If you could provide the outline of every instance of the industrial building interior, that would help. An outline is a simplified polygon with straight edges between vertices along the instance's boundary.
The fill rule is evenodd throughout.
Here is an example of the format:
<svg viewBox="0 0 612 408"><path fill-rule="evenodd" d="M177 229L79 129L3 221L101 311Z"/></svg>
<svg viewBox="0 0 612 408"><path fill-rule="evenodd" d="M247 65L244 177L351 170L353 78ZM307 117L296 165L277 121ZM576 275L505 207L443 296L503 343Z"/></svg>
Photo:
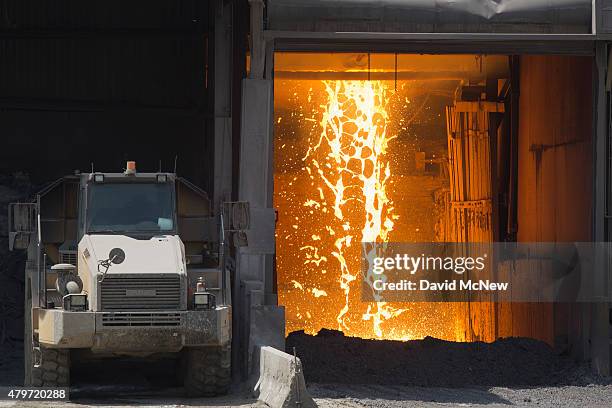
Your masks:
<svg viewBox="0 0 612 408"><path fill-rule="evenodd" d="M313 334L324 328L344 331L345 335L377 339L411 340L428 336L455 341L493 341L501 337L520 336L541 339L560 350L580 354L580 326L585 324L580 305L540 303L366 303L360 298L360 242L386 241L391 242L565 242L591 240L592 177L589 163L592 157L592 58L579 56L528 55L435 55L379 53L320 53L276 52L274 70L274 205L278 212L276 261L279 303L286 307L286 333L301 330Z"/></svg>
<svg viewBox="0 0 612 408"><path fill-rule="evenodd" d="M24 200L55 179L79 170L121 171L127 160L136 160L140 171L175 171L208 193L216 209L222 201L250 200L253 210L276 212L276 240L271 251L254 249L247 267L259 266L240 275L232 268L234 311L233 348L245 361L233 362L234 377L244 380L249 369L250 330L263 320L261 310L277 303L285 308L285 336L300 330L312 335L325 328L363 339L410 340L432 337L459 342L489 342L508 337L527 337L547 342L561 355L570 355L582 362L592 359L590 326L600 321L589 304L539 303L368 303L360 300L360 242L384 240L391 242L593 242L597 223L594 168L595 146L605 132L600 85L604 57L569 40L556 56L544 40L531 47L526 42L437 40L350 41L335 37L322 41L268 36L259 49L260 73L249 72L256 47L255 29L280 31L300 26L291 19L312 19L312 27L343 32L335 22L293 12L282 19L275 14L283 2L266 2L268 27L252 27L251 2L243 1L99 1L95 14L75 1L62 7L38 0L34 6L15 1L0 21L7 32L0 42L0 199L0 210L9 202ZM4 227L0 237L0 276L2 347L22 348L24 254L8 254ZM245 84L265 85L272 80L274 113L250 106L260 96ZM254 143L273 138L273 155L265 152L256 161L247 157ZM258 167L274 166L273 180L258 179L251 191L240 184L245 175L270 175ZM123 366L105 377L128 382L132 374ZM259 281L249 298L242 280ZM249 123L254 115L273 125ZM262 290L264 305L251 305ZM253 321L238 321L253 310ZM0 214L0 226L6 226L6 211Z"/></svg>

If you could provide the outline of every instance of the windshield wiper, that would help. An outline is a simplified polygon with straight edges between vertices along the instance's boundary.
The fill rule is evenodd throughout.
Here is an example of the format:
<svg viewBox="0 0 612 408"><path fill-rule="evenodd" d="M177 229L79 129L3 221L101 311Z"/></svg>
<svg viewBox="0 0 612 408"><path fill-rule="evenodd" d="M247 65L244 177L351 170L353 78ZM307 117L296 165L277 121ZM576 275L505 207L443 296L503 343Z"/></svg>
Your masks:
<svg viewBox="0 0 612 408"><path fill-rule="evenodd" d="M90 230L86 232L89 233L94 233L113 234L122 234L127 232L128 231L119 230L102 229L98 230Z"/></svg>
<svg viewBox="0 0 612 408"><path fill-rule="evenodd" d="M141 235L175 235L177 231L171 230L167 231L153 230L104 230L90 230L86 232L89 234L121 234L128 235L132 234Z"/></svg>

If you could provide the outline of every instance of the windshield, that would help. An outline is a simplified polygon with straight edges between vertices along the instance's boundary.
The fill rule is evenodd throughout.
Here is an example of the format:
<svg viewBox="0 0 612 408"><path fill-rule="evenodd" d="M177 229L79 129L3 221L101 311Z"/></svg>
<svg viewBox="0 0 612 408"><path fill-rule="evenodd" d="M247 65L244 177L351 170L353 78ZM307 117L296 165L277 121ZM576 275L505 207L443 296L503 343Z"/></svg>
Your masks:
<svg viewBox="0 0 612 408"><path fill-rule="evenodd" d="M88 198L86 231L90 233L137 232L169 232L174 230L173 184L169 183L109 183L105 184L90 184Z"/></svg>

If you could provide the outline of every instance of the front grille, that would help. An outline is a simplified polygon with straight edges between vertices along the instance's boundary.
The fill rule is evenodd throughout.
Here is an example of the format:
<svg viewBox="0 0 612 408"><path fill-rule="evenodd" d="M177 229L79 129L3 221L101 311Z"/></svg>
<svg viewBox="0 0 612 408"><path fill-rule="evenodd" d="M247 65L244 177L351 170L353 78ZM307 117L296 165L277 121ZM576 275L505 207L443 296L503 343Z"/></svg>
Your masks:
<svg viewBox="0 0 612 408"><path fill-rule="evenodd" d="M147 275L137 274L129 275L121 274L119 275L107 275L100 284L101 310L179 310L181 305L181 285L179 275Z"/></svg>
<svg viewBox="0 0 612 408"><path fill-rule="evenodd" d="M71 264L75 266L77 266L77 255L76 251L60 251L59 255L60 261L60 263L66 263Z"/></svg>
<svg viewBox="0 0 612 408"><path fill-rule="evenodd" d="M181 325L181 317L180 313L165 313L161 312L143 313L134 312L132 313L102 313L102 325L108 327L175 327Z"/></svg>

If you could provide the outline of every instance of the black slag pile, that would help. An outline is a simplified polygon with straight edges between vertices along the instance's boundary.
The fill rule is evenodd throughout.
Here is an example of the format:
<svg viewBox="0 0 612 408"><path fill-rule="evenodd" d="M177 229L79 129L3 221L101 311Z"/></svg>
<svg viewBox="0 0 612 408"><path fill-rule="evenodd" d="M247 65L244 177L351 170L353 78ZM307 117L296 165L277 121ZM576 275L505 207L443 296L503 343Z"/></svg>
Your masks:
<svg viewBox="0 0 612 408"><path fill-rule="evenodd" d="M307 335L302 331L290 333L286 342L287 352L292 354L294 347L303 364L303 370L307 383L320 383L400 385L436 387L557 385L563 382L563 374L571 365L568 359L558 356L550 346L541 341L525 338L508 338L489 343L476 342L470 343L451 342L428 337L421 340L405 341L371 340L344 336L341 332L323 329L315 336Z"/></svg>

